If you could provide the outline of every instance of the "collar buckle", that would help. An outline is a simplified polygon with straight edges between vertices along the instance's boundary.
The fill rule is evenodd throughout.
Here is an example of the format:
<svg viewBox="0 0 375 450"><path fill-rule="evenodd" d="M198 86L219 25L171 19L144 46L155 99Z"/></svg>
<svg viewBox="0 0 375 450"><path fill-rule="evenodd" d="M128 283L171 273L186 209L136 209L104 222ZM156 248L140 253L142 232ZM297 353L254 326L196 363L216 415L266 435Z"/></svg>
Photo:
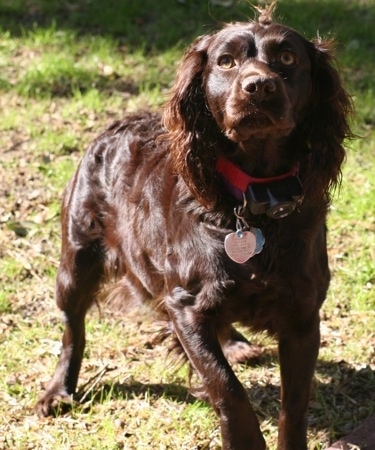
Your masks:
<svg viewBox="0 0 375 450"><path fill-rule="evenodd" d="M273 177L261 178L253 177L245 173L237 166L225 158L219 157L216 163L216 170L223 180L228 190L237 200L242 201L245 195L249 211L254 215L266 214L269 218L280 219L289 216L302 202L304 197L303 188L298 176L298 163L289 172Z"/></svg>

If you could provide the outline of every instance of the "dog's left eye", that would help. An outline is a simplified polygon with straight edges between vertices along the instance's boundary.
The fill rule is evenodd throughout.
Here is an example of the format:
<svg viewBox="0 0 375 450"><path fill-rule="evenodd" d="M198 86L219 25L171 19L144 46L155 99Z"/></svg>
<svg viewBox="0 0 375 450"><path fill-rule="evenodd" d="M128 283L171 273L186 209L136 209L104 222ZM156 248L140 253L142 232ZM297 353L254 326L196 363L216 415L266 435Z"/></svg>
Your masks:
<svg viewBox="0 0 375 450"><path fill-rule="evenodd" d="M289 66L294 64L297 62L297 58L295 54L290 51L282 51L278 56L278 58L279 62L286 66Z"/></svg>
<svg viewBox="0 0 375 450"><path fill-rule="evenodd" d="M218 63L219 66L224 69L229 69L235 66L235 62L233 57L231 55L227 54L223 55L219 58Z"/></svg>

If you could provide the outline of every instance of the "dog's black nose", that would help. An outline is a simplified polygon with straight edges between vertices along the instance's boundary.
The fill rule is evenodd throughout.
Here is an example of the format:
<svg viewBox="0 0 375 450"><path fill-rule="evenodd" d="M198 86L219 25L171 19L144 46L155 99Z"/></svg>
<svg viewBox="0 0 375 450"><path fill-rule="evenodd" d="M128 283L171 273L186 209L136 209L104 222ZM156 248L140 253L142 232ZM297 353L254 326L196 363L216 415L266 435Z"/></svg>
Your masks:
<svg viewBox="0 0 375 450"><path fill-rule="evenodd" d="M249 93L251 97L259 99L263 99L272 94L276 91L276 85L275 80L271 78L258 76L256 74L251 76L247 76L242 82L242 89L248 93Z"/></svg>

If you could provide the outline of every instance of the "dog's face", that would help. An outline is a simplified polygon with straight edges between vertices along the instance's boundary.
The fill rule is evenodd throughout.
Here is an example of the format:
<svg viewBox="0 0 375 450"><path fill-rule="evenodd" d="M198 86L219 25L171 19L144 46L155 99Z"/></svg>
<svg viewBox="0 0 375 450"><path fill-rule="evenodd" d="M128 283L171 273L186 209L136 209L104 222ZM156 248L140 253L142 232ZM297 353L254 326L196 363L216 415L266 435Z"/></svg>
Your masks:
<svg viewBox="0 0 375 450"><path fill-rule="evenodd" d="M275 137L287 136L294 128L303 115L303 111L311 97L312 88L310 59L307 51L308 41L294 31L278 24L263 26L256 23L232 24L211 37L207 50L207 63L203 74L203 80L207 104L216 121L228 138L236 142L243 142L252 137L264 138L268 136Z"/></svg>

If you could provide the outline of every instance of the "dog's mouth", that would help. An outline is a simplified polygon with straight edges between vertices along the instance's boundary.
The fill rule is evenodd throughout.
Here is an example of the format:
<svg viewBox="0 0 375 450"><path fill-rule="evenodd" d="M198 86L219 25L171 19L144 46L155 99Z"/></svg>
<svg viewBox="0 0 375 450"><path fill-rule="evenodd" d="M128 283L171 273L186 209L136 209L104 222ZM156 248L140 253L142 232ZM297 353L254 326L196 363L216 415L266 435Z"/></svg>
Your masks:
<svg viewBox="0 0 375 450"><path fill-rule="evenodd" d="M281 114L264 111L259 109L255 109L236 117L235 117L227 123L225 133L228 138L236 142L242 142L247 140L252 137L261 138L265 138L269 136L276 137L283 137L289 135L295 126L295 123L291 115L285 110Z"/></svg>

